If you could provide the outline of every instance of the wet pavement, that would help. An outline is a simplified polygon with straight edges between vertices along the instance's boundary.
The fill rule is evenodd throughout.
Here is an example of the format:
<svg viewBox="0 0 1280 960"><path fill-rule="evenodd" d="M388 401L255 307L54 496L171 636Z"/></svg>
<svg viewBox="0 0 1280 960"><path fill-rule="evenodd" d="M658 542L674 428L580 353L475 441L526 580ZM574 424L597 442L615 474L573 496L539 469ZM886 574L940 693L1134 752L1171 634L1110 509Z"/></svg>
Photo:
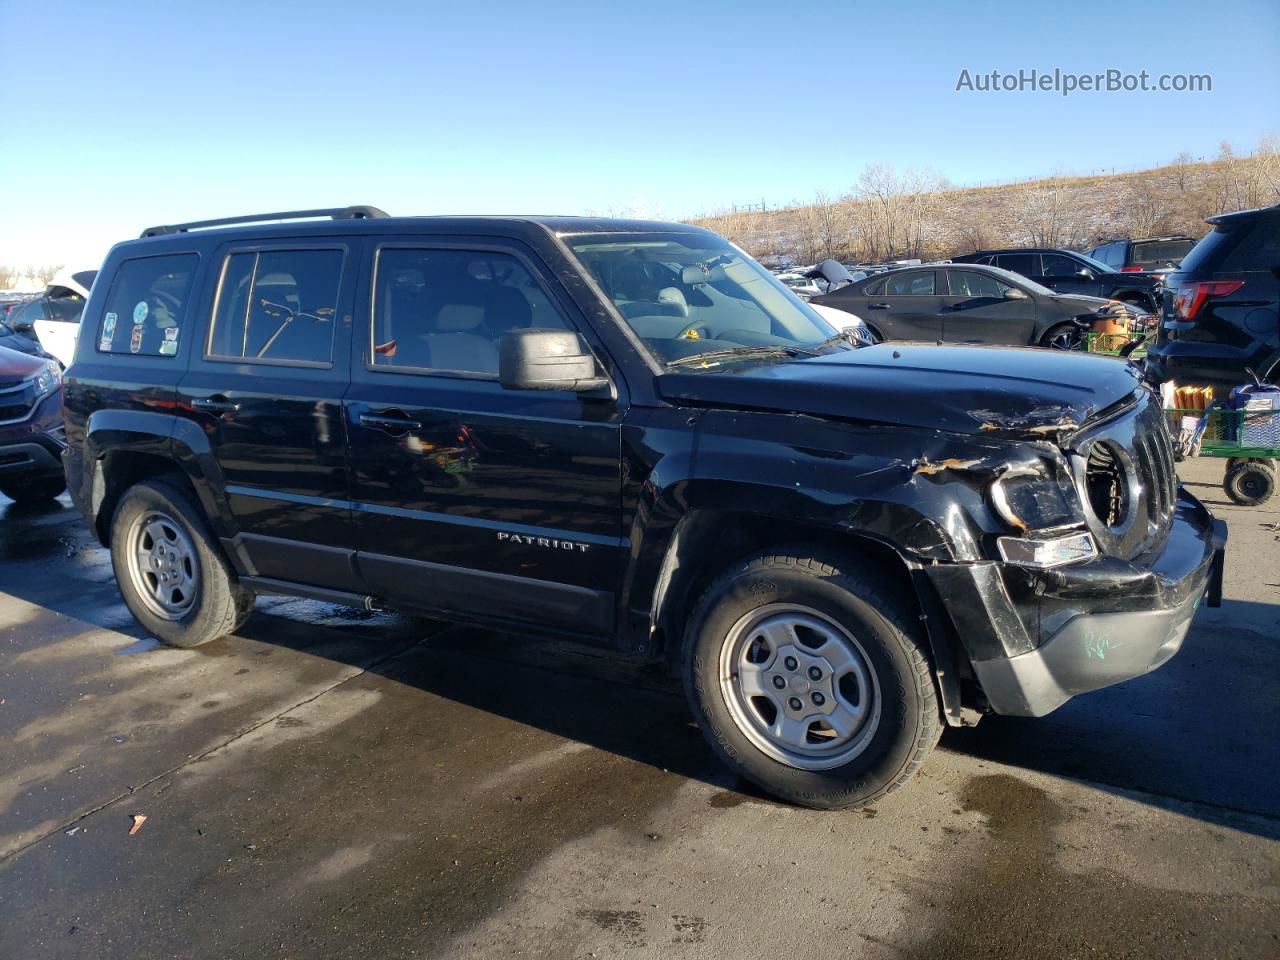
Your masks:
<svg viewBox="0 0 1280 960"><path fill-rule="evenodd" d="M1221 460L1190 464L1183 475L1232 527L1224 607L1200 612L1183 652L1155 674L1075 700L1044 720L988 719L975 730L949 731L920 776L874 809L829 815L778 805L730 778L703 747L676 685L657 672L566 645L295 600L264 598L240 634L190 652L161 648L140 631L119 600L107 557L65 501L44 510L0 503L0 958L305 957L869 957L1276 957L1280 951L1280 533L1280 503L1245 511L1221 503Z"/></svg>

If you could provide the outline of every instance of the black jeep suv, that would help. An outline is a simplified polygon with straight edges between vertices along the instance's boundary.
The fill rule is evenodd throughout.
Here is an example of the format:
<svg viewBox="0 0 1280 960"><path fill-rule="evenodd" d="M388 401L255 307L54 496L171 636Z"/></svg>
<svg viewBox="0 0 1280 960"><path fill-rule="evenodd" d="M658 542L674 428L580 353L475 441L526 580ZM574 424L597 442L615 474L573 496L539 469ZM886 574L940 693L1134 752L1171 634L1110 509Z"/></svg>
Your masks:
<svg viewBox="0 0 1280 960"><path fill-rule="evenodd" d="M1226 528L1178 484L1158 402L1127 362L1083 354L934 345L855 346L745 254L711 232L678 224L578 218L390 218L371 208L308 212L314 222L264 225L247 218L157 228L112 249L88 303L66 389L67 475L74 500L111 554L122 595L145 629L169 643L192 647L236 630L260 593L293 594L370 607L396 607L514 630L551 632L665 663L679 673L708 743L732 769L790 801L826 808L871 801L906 781L936 742L942 725L970 723L984 711L1038 717L1080 693L1151 671L1177 652L1202 597L1216 602Z"/></svg>

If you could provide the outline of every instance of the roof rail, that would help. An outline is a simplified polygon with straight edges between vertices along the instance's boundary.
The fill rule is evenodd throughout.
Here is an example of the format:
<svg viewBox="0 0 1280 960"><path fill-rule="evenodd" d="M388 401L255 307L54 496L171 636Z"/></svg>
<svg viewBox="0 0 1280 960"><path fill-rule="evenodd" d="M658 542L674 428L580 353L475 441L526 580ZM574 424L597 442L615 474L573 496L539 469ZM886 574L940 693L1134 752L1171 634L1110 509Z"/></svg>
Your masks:
<svg viewBox="0 0 1280 960"><path fill-rule="evenodd" d="M248 223L328 217L332 219L379 219L389 217L387 213L376 207L364 205L334 208L280 212L259 214L149 227L142 232L141 238L153 237L191 231L189 230Z"/></svg>

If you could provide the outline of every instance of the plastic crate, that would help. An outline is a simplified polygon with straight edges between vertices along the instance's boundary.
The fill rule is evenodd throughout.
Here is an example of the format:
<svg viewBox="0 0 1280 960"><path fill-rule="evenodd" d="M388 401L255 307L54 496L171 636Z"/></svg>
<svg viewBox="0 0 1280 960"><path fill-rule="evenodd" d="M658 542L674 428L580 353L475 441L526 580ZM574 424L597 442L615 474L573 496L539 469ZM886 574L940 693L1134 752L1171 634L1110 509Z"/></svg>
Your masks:
<svg viewBox="0 0 1280 960"><path fill-rule="evenodd" d="M1142 334L1124 333L1101 333L1089 331L1085 333L1084 348L1087 352L1112 356L1118 356L1123 348L1135 339L1141 342L1130 352L1129 356L1142 357L1146 352L1145 338Z"/></svg>
<svg viewBox="0 0 1280 960"><path fill-rule="evenodd" d="M1229 439L1244 447L1259 448L1280 448L1280 390L1265 386L1239 387L1233 390L1228 401L1228 409L1237 416L1230 421Z"/></svg>
<svg viewBox="0 0 1280 960"><path fill-rule="evenodd" d="M1187 453L1193 445L1201 456L1267 458L1280 457L1280 411L1261 411L1233 410L1216 407L1208 410L1190 409L1168 409L1164 411L1170 435L1179 451ZM1203 431L1196 435L1203 421Z"/></svg>

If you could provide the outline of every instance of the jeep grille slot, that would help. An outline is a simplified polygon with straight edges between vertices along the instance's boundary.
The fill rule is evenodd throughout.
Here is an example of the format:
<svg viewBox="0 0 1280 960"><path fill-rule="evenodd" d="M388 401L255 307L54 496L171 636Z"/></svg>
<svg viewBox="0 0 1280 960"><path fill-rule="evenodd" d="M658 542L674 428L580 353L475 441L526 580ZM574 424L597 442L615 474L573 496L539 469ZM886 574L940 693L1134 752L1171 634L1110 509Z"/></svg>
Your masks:
<svg viewBox="0 0 1280 960"><path fill-rule="evenodd" d="M1131 559L1162 543L1171 528L1176 505L1177 480L1171 441L1156 397L1151 396L1121 416L1098 425L1074 438L1072 457L1073 468L1089 526L1104 553Z"/></svg>

